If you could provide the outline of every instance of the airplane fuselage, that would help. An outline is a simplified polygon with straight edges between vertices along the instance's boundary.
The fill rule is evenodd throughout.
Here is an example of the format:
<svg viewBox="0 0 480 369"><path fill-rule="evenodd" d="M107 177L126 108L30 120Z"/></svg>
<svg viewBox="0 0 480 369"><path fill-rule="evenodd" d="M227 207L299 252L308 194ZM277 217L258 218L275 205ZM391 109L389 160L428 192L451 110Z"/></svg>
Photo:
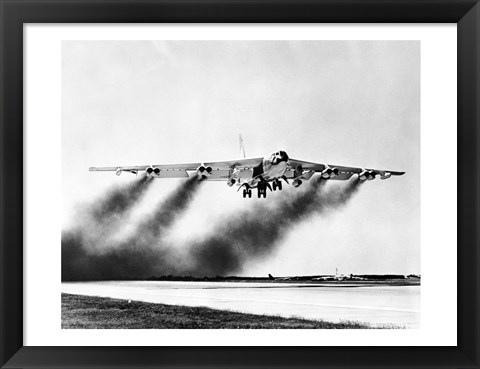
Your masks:
<svg viewBox="0 0 480 369"><path fill-rule="evenodd" d="M287 168L287 162L283 161L280 162L267 167L264 166L264 171L263 178L266 180L278 178L280 178L284 176L286 172Z"/></svg>
<svg viewBox="0 0 480 369"><path fill-rule="evenodd" d="M264 157L261 163L257 166L252 168L233 171L231 178L234 179L236 184L241 186L242 185L248 184L248 187L253 188L257 187L260 182L269 181L282 178L286 173L288 165L288 155L283 151L278 151L276 152Z"/></svg>
<svg viewBox="0 0 480 369"><path fill-rule="evenodd" d="M258 188L258 197L266 197L266 192L267 188L274 191L278 188L280 190L282 189L281 178L287 181L285 176L288 166L288 155L283 151L277 151L263 158L262 162L253 168L243 169L237 171L233 171L230 177L230 183L232 184L236 183L240 188L244 186L243 193L243 197L251 197L253 188Z"/></svg>

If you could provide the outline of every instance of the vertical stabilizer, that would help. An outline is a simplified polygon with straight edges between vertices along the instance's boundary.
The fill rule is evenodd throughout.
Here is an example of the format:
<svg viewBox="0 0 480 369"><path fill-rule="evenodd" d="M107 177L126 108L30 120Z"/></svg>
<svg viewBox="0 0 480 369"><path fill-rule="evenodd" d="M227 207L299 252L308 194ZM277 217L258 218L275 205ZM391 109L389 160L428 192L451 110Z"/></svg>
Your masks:
<svg viewBox="0 0 480 369"><path fill-rule="evenodd" d="M243 138L241 134L239 134L239 138L240 154L241 158L246 158L245 150L244 147Z"/></svg>

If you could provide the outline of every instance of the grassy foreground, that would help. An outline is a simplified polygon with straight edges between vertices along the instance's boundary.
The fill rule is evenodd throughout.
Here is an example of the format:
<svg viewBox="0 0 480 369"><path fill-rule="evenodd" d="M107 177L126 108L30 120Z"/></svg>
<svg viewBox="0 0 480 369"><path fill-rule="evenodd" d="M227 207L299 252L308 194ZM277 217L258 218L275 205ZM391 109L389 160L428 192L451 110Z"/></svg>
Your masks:
<svg viewBox="0 0 480 369"><path fill-rule="evenodd" d="M329 323L331 322L273 316L238 313L201 307L194 307L167 305L134 301L129 302L125 300L66 294L62 294L62 329L69 329L190 329L194 328L203 329L363 329L372 327L359 323L351 322Z"/></svg>

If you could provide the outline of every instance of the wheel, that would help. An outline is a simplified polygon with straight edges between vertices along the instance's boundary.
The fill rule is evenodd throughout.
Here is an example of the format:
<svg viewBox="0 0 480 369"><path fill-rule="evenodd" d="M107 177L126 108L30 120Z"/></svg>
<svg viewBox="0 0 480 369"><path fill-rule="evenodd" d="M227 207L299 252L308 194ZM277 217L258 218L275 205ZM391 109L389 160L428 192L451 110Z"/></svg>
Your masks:
<svg viewBox="0 0 480 369"><path fill-rule="evenodd" d="M264 189L263 194L263 198L266 198L266 189Z"/></svg>
<svg viewBox="0 0 480 369"><path fill-rule="evenodd" d="M282 182L278 181L277 186L278 184L278 188L281 192L282 188Z"/></svg>
<svg viewBox="0 0 480 369"><path fill-rule="evenodd" d="M248 197L251 198L252 196L252 192L250 188L248 191Z"/></svg>
<svg viewBox="0 0 480 369"><path fill-rule="evenodd" d="M272 184L272 187L273 191L276 191L277 187L277 183L275 180Z"/></svg>
<svg viewBox="0 0 480 369"><path fill-rule="evenodd" d="M246 198L247 194L247 190L245 189L243 189L243 198Z"/></svg>
<svg viewBox="0 0 480 369"><path fill-rule="evenodd" d="M262 189L258 188L257 193L258 198L262 197L261 196L261 190Z"/></svg>

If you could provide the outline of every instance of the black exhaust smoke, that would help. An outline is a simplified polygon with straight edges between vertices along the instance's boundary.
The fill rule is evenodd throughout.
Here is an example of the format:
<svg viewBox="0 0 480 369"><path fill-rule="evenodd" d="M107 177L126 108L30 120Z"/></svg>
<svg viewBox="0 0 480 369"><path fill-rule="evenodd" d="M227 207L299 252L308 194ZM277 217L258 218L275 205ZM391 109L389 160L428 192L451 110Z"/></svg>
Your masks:
<svg viewBox="0 0 480 369"><path fill-rule="evenodd" d="M92 203L80 206L76 210L76 215L75 219L77 223L74 228L77 229L81 228L89 235L97 239L103 239L109 236L119 225L118 223L123 220L125 216L139 200L148 189L153 180L147 177L143 177L123 186L116 186L109 189L102 197L97 199Z"/></svg>
<svg viewBox="0 0 480 369"><path fill-rule="evenodd" d="M103 233L99 233L103 239L91 236L91 229L84 224L71 231L62 233L62 280L67 281L71 280L140 279L152 276L174 275L210 276L238 273L248 261L268 256L278 245L281 239L290 228L312 214L319 214L331 209L337 209L347 203L362 182L358 180L351 180L346 185L323 188L326 181L319 178L310 180L307 188L291 192L286 192L263 203L257 203L248 210L233 214L216 226L211 234L202 239L191 242L186 256L178 254L178 245L169 244L164 238L165 232L188 207L199 187L199 181L194 177L186 181L163 201L155 210L139 223L134 234L126 240L111 242L105 246ZM98 211L98 203L86 217L107 216L121 213L120 208L125 211L136 202L124 207L105 202ZM126 197L118 195L122 200Z"/></svg>
<svg viewBox="0 0 480 369"><path fill-rule="evenodd" d="M159 206L138 225L134 234L126 240L119 241L109 240L106 245L104 232L91 235L91 229L84 224L80 227L62 234L62 280L66 281L79 280L130 279L143 278L159 273L171 273L175 271L175 254L173 249L162 244L162 232L171 225L183 211L187 208L199 186L199 182L196 177L187 180L178 188ZM101 207L102 211L98 211L98 206L94 207L86 214L86 218L109 217L109 214L118 214L118 206L113 204L107 204ZM129 198L128 193L132 188L124 188L125 193L107 197L115 200ZM123 212L136 203L132 200ZM111 223L100 220L100 224ZM107 227L110 232L113 227Z"/></svg>
<svg viewBox="0 0 480 369"><path fill-rule="evenodd" d="M144 176L143 177L125 186L118 186L107 192L106 196L99 200L96 204L92 205L89 215L93 217L97 221L102 222L111 217L117 215L122 215L127 211L131 209L132 207L146 191L151 183L152 178Z"/></svg>
<svg viewBox="0 0 480 369"><path fill-rule="evenodd" d="M192 259L196 263L188 272L193 275L202 276L228 275L229 274L238 273L249 260L266 256L275 249L281 239L290 228L312 214L319 214L331 209L336 209L346 204L356 192L362 182L357 179L351 180L345 185L324 190L325 180L319 178L311 180L309 187L302 192L288 195L283 194L275 199L272 207L263 204L259 204L251 209L231 217L217 227L212 235L195 243L192 248Z"/></svg>
<svg viewBox="0 0 480 369"><path fill-rule="evenodd" d="M177 188L156 208L154 212L147 217L137 228L135 238L141 235L151 239L154 243L158 243L158 240L163 230L172 225L178 217L188 206L193 199L202 181L195 176L185 181ZM151 242L146 242L150 244Z"/></svg>
<svg viewBox="0 0 480 369"><path fill-rule="evenodd" d="M120 222L133 207L150 186L151 182L151 178L143 177L123 186L116 186L110 189L100 198L90 204L79 207L75 218L77 223L72 229L66 231L62 231L62 239L61 243L62 249L61 255L62 263L62 280L70 280L75 279L74 276L79 276L83 274L83 270L89 268L90 262L86 256L105 245L105 242L112 233L120 226Z"/></svg>

